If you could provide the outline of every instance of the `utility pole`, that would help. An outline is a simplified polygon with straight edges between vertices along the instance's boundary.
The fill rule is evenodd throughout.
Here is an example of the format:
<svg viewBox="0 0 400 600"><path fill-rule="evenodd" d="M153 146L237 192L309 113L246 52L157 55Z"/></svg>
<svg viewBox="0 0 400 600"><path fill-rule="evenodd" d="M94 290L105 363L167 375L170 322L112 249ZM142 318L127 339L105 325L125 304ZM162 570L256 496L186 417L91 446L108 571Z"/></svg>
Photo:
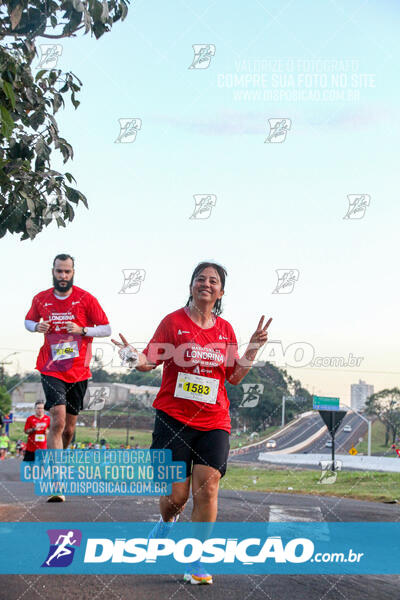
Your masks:
<svg viewBox="0 0 400 600"><path fill-rule="evenodd" d="M128 402L127 419L126 438L126 446L130 445L129 444L129 440L130 422L130 414L131 402L128 396Z"/></svg>
<svg viewBox="0 0 400 600"><path fill-rule="evenodd" d="M12 353L11 353L5 357L0 361L0 384L2 387L5 383L5 372L4 365L11 364L12 364L12 361L7 361L6 359L14 355L19 354L19 352L14 352Z"/></svg>

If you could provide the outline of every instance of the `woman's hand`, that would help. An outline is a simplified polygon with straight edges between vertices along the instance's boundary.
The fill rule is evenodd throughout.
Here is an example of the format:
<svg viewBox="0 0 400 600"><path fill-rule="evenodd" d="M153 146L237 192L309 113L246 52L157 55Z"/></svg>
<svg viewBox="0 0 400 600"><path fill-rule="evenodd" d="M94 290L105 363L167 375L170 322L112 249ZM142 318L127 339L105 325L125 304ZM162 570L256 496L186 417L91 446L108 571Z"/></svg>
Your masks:
<svg viewBox="0 0 400 600"><path fill-rule="evenodd" d="M120 333L119 335L123 343L117 341L113 339L111 340L119 349L119 355L121 359L125 363L130 362L136 364L139 358L139 354L137 350L133 346L129 344L125 337ZM133 366L132 364L128 366Z"/></svg>
<svg viewBox="0 0 400 600"><path fill-rule="evenodd" d="M265 316L263 315L259 322L256 330L253 334L250 340L251 347L258 349L266 343L268 338L268 334L267 330L272 320L270 317L263 328L263 323Z"/></svg>

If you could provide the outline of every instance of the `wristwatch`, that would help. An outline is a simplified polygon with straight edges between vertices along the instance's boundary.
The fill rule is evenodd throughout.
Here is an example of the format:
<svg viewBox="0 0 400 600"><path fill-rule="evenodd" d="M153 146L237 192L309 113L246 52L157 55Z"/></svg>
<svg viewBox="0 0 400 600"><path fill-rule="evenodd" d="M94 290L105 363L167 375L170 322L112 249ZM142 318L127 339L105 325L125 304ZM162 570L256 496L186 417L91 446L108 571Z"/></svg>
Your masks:
<svg viewBox="0 0 400 600"><path fill-rule="evenodd" d="M82 330L82 335L85 336L87 335L87 332L88 328L87 327L83 327Z"/></svg>

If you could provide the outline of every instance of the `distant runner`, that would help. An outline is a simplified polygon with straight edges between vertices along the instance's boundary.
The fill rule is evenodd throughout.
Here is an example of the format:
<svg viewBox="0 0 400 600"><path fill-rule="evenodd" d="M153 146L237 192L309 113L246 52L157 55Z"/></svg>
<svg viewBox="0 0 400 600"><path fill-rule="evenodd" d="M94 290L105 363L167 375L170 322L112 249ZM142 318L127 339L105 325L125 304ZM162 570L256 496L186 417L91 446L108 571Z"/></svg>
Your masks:
<svg viewBox="0 0 400 600"><path fill-rule="evenodd" d="M72 440L75 430L77 417L83 406L83 400L91 373L89 367L92 355L92 337L106 337L111 335L111 329L107 317L96 298L86 291L74 285L74 259L68 254L59 254L54 258L52 271L53 287L39 293L33 298L32 305L26 316L25 326L29 331L44 333L44 343L37 358L36 369L40 371L46 402L44 408L50 412L51 420L47 443L50 449L66 449ZM53 502L65 501L65 496L55 494L47 500Z"/></svg>
<svg viewBox="0 0 400 600"><path fill-rule="evenodd" d="M26 461L34 461L35 457L35 451L38 449L47 449L47 431L50 426L50 417L44 414L44 403L38 400L35 404L35 414L28 417L25 424L24 430L28 437L26 448L23 460Z"/></svg>
<svg viewBox="0 0 400 600"><path fill-rule="evenodd" d="M0 431L0 460L4 460L5 459L10 446L10 440L6 433L2 431Z"/></svg>

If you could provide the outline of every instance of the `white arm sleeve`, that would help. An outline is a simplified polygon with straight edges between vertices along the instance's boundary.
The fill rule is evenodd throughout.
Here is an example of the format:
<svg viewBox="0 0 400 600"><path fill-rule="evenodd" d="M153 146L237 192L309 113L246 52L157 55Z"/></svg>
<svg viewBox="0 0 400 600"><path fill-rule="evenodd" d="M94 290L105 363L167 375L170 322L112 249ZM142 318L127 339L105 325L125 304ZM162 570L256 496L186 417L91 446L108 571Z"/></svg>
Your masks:
<svg viewBox="0 0 400 600"><path fill-rule="evenodd" d="M25 320L25 327L28 331L33 332L37 331L36 330L36 328L37 322L30 320Z"/></svg>
<svg viewBox="0 0 400 600"><path fill-rule="evenodd" d="M111 335L111 328L109 324L105 325L100 325L93 327L87 327L87 337L107 337ZM25 327L28 331L35 332L36 328L37 322L30 320L25 320Z"/></svg>
<svg viewBox="0 0 400 600"><path fill-rule="evenodd" d="M108 323L107 325L99 325L92 327L88 327L87 330L87 337L107 337L111 335L111 327Z"/></svg>

